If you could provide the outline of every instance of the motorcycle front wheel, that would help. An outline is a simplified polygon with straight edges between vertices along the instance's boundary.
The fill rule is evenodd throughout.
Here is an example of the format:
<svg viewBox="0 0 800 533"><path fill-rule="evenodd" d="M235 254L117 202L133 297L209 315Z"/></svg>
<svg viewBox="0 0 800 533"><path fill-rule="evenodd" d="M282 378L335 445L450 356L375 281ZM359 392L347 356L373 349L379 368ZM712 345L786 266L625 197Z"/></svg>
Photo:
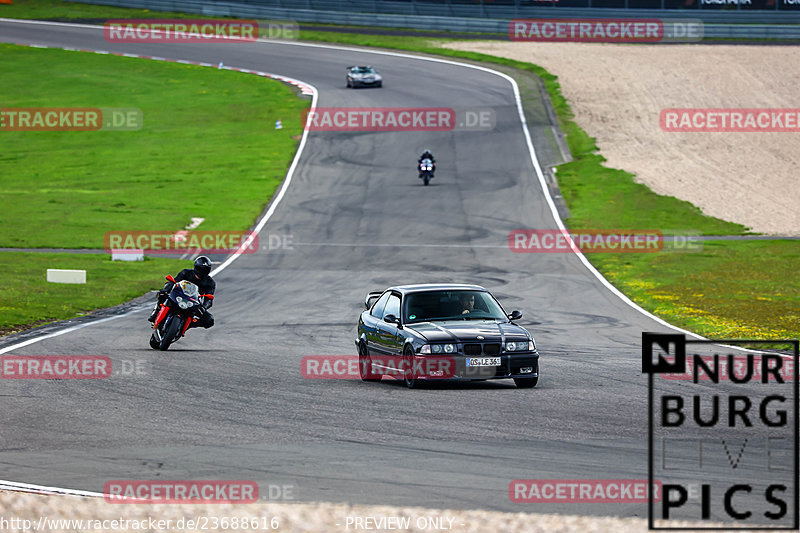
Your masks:
<svg viewBox="0 0 800 533"><path fill-rule="evenodd" d="M167 350L177 335L181 324L181 320L177 316L167 317L168 323L165 327L159 349L163 351Z"/></svg>

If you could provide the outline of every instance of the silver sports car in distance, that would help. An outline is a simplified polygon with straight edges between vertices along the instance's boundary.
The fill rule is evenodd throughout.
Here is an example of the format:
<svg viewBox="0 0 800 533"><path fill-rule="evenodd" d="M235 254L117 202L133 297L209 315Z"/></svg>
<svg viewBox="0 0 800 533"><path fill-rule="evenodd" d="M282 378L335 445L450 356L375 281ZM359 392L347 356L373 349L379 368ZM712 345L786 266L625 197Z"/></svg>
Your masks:
<svg viewBox="0 0 800 533"><path fill-rule="evenodd" d="M347 68L346 82L348 88L363 87L382 87L382 76L371 66L351 66Z"/></svg>

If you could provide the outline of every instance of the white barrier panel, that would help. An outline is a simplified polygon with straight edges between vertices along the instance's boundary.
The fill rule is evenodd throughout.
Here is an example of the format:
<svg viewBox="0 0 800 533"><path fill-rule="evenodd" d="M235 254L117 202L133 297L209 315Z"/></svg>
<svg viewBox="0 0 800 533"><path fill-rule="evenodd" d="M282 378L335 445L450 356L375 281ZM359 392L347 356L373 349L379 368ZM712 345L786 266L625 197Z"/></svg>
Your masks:
<svg viewBox="0 0 800 533"><path fill-rule="evenodd" d="M86 270L73 270L51 269L47 269L47 282L57 283L86 284Z"/></svg>
<svg viewBox="0 0 800 533"><path fill-rule="evenodd" d="M143 261L144 257L144 252L140 249L130 249L118 250L112 249L111 252L112 252L111 257L112 261Z"/></svg>

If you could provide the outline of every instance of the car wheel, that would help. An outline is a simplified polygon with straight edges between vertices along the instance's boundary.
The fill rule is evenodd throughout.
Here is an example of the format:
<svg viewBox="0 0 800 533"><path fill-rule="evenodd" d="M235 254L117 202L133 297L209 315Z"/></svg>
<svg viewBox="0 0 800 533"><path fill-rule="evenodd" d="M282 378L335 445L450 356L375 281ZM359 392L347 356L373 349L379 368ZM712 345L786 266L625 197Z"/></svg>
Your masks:
<svg viewBox="0 0 800 533"><path fill-rule="evenodd" d="M349 78L346 81L347 88L352 88L352 85Z"/></svg>
<svg viewBox="0 0 800 533"><path fill-rule="evenodd" d="M415 388L418 383L413 367L414 353L412 349L407 347L404 351L402 360L403 364L403 370L404 382L409 389Z"/></svg>
<svg viewBox="0 0 800 533"><path fill-rule="evenodd" d="M362 381L372 382L381 380L381 374L375 373L373 370L372 363L370 358L363 343L359 343L358 347L359 363L359 370Z"/></svg>
<svg viewBox="0 0 800 533"><path fill-rule="evenodd" d="M538 382L538 376L533 378L513 378L517 388L532 388L536 386Z"/></svg>
<svg viewBox="0 0 800 533"><path fill-rule="evenodd" d="M377 87L380 88L382 87L382 81L377 83Z"/></svg>

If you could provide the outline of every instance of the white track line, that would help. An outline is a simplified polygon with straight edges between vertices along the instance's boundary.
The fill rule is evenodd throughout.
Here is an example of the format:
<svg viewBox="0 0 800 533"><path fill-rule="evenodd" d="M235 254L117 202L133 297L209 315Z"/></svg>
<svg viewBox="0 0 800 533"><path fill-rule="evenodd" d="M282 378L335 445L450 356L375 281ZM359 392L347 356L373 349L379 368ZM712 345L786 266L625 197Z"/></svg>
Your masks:
<svg viewBox="0 0 800 533"><path fill-rule="evenodd" d="M295 156L279 191L272 202L269 208L247 238L234 253L229 256L224 262L212 271L211 275L217 275L230 265L250 244L271 217L288 189L302 153L306 144L309 128L305 128ZM136 309L125 313L88 322L32 338L22 342L0 349L0 355L41 341L75 331L91 325L98 324L123 317L142 310ZM318 92L315 87L305 82L281 75L245 69L223 66L222 69L243 72L273 79L296 86L305 94L312 95L311 111L317 108ZM190 64L212 68L220 67L206 63L183 60L170 60L158 57L130 54L113 54L127 57ZM0 22L21 22L27 24L54 25L98 29L103 29L96 26L79 24L32 21L21 21L0 18ZM110 54L110 52L29 44L24 46L28 46L36 48L50 48L104 54ZM308 113L308 120L311 120L312 113Z"/></svg>
<svg viewBox="0 0 800 533"><path fill-rule="evenodd" d="M518 86L514 79L504 73L480 66L445 59L412 55L407 53L397 52L365 50L360 48L323 44L259 39L257 41L280 45L327 49L396 57L453 65L477 70L501 77L512 86L518 114L531 161L552 216L558 228L564 232L568 231L559 216L554 202L545 181L527 126ZM275 209L285 195L307 140L308 129L305 128L298 150L281 188L278 194L247 240L212 273L216 275L226 268L240 255L239 250L243 250L261 230L274 213ZM612 293L630 307L659 324L699 340L709 340L701 336L673 325L649 312L631 300L614 286L594 267L577 247L573 247L573 251L584 266ZM0 18L0 22L85 28L102 31L102 26L71 23L7 19ZM317 89L309 84L292 79L275 75L269 75L286 82L307 87L312 93L312 112L316 107L318 93ZM189 62L188 63L218 68L207 63ZM730 348L746 351L753 351L731 345ZM41 338L48 338L62 334L57 332ZM245 70L222 66L225 70ZM4 351L12 350L20 346L16 345ZM32 338L26 345L37 341ZM79 50L89 52L96 52L91 50ZM134 56L151 58L151 56Z"/></svg>
<svg viewBox="0 0 800 533"><path fill-rule="evenodd" d="M90 497L104 497L105 495L101 493L72 489L68 489L23 483L0 480L0 490L4 490L50 495L66 495Z"/></svg>
<svg viewBox="0 0 800 533"><path fill-rule="evenodd" d="M259 39L259 42L340 50L408 58L455 65L483 71L504 78L512 85L518 112L530 157L552 215L559 229L567 231L558 214L537 159L524 114L519 89L514 79L503 73L479 66L442 59L425 57L402 53L381 51L370 51L357 48L306 43L275 41ZM625 303L646 316L667 327L702 340L708 340L700 336L672 325L650 313L636 304L612 285L597 271L580 251L573 247L573 251L590 272L608 289ZM279 193L253 231L256 236L269 219L284 196L289 185L307 140L308 128L304 128L303 136L297 152ZM120 315L86 323L26 341L0 350L0 354L49 338L55 337L87 326L119 318L135 312L131 311ZM99 493L39 486L0 480L0 489L3 485L20 487L19 491L31 486L53 494L63 494L97 496L104 496ZM52 25L102 29L96 26L79 24L32 21L22 21L0 18L0 22L18 22L32 24ZM312 90L312 112L316 107L318 92L314 86L288 78L280 77L281 81L305 85ZM226 268L239 256L238 250L211 273L217 274ZM244 249L252 239L250 238L241 245L240 250ZM88 52L107 53L102 51L83 50ZM148 59L163 60L160 58L148 57ZM250 73L249 69L240 71ZM732 346L737 349L751 351ZM38 45L30 46L43 47ZM212 65L204 64L216 68Z"/></svg>
<svg viewBox="0 0 800 533"><path fill-rule="evenodd" d="M113 316L90 321L82 324L67 327L63 329L32 338L10 346L0 349L0 355L29 345L30 345L40 341L59 336L68 333L82 329L88 326L106 322L127 316L147 308L145 307L133 310L132 310Z"/></svg>

